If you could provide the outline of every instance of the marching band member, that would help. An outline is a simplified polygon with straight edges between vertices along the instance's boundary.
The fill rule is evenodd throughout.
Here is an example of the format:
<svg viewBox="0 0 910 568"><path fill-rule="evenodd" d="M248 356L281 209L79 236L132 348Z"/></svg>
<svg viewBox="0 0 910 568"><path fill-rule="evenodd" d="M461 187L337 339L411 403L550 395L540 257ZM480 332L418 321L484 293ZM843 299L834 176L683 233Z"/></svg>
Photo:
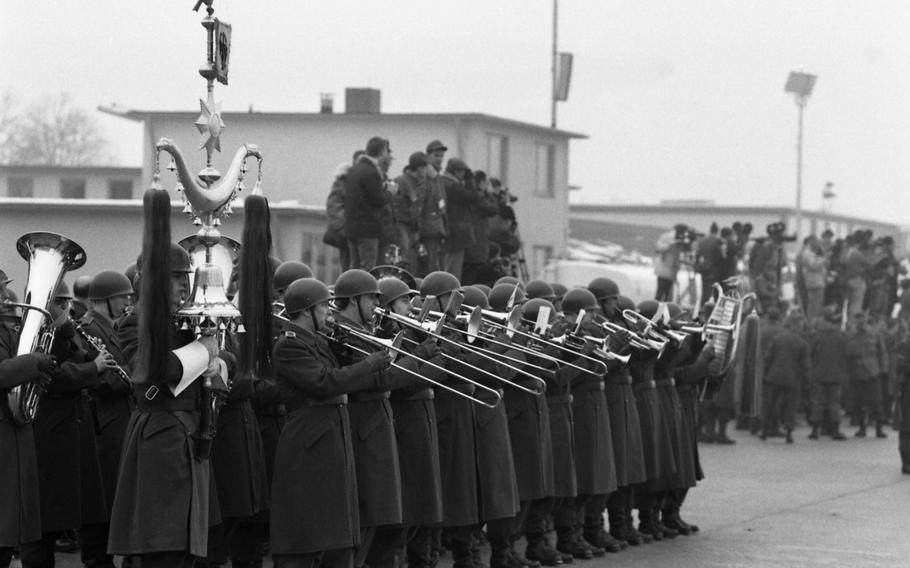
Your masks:
<svg viewBox="0 0 910 568"><path fill-rule="evenodd" d="M17 425L7 404L0 404L0 447L4 448L4 457L0 462L0 567L9 567L15 547L41 539L42 533L38 486L38 470L33 427L32 423ZM1 321L0 326L0 391L5 399L9 389L31 381L42 380L54 367L53 355L38 352L16 355L19 338L18 328L12 321ZM10 299L12 292L6 288L11 281L4 272L0 269L0 302Z"/></svg>
<svg viewBox="0 0 910 568"><path fill-rule="evenodd" d="M361 547L355 558L355 566L359 567L368 556L387 558L394 550L398 537L388 531L381 531L379 540L375 538L379 527L400 524L402 520L401 501L401 477L388 384L384 388L351 393L348 408L350 414L357 483L361 529ZM336 280L333 292L337 322L351 328L369 333L369 325L372 321L375 308L379 307L380 292L376 278L364 270L352 269L341 274ZM330 344L340 362L349 365L357 362L366 356L361 351L368 353L376 350L376 346L348 336L343 342L335 341ZM350 349L347 344L355 345L360 349Z"/></svg>
<svg viewBox="0 0 910 568"><path fill-rule="evenodd" d="M554 522L558 536L557 547L567 551L575 545L591 549L592 555L601 556L606 552L619 552L624 546L603 529L602 512L605 505L606 495L616 490L616 474L613 459L612 438L604 391L603 375L595 375L564 366L560 371L569 382L572 395L573 439L575 444L574 461L577 490L577 498L570 500L566 499L554 512ZM562 321L554 327L553 335L558 336L581 323L581 331L588 335L601 336L602 332L590 322L598 303L593 294L585 288L574 288L566 293L561 301L564 314ZM585 526L585 511L588 504L595 499L599 501L600 519ZM593 369L594 365L580 357L574 364ZM582 321L577 321L583 310L585 315Z"/></svg>
<svg viewBox="0 0 910 568"><path fill-rule="evenodd" d="M441 524L447 531L451 539L454 568L472 568L471 548L474 528L479 522L479 493L476 475L476 449L474 427L474 404L465 398L440 388L435 400L439 441L440 475L443 500L443 519ZM420 286L420 295L423 302L431 302L431 309L444 312L452 294L461 288L460 281L453 275L442 270L427 274ZM467 394L474 394L475 386L448 376L444 384ZM439 531L434 531L434 547L439 547ZM443 352L451 349L443 346Z"/></svg>
<svg viewBox="0 0 910 568"><path fill-rule="evenodd" d="M442 521L442 494L434 391L427 383L393 368L390 372L393 383L391 399L401 475L403 541L398 543L398 550L404 545L408 566L412 568L429 568L432 527ZM398 278L388 276L379 279L378 283L381 294L381 307L401 316L409 316L412 296L418 293ZM429 365L418 363L416 358L407 357L398 359L398 364L438 382L445 379L445 372ZM428 338L413 349L414 356L443 366L444 362L434 341ZM417 342L418 338L413 329L386 319L383 328L390 333L403 332L410 340ZM371 567L388 565L390 558L378 558L374 555L367 561Z"/></svg>
<svg viewBox="0 0 910 568"><path fill-rule="evenodd" d="M480 405L474 406L474 424L476 444L480 523L487 525L487 538L491 547L490 568L514 568L522 564L515 557L511 541L519 536L519 532L515 526L514 519L520 507L516 474L505 406L497 401L491 392L480 389L473 394L482 401L496 405L493 409ZM511 381L515 381L515 372L506 367L491 363L489 358L465 352L459 357L477 367ZM461 306L485 309L489 308L487 297L481 290L472 286L465 286L462 290L465 295ZM464 368L461 372L470 379L498 391L500 400L504 393L501 382L470 368ZM518 352L502 346L482 346L481 340L475 340L473 345L507 357L522 358ZM478 525L472 544L472 555L475 565L481 564L477 537L481 529ZM504 334L497 334L497 340L508 343L509 338Z"/></svg>
<svg viewBox="0 0 910 568"><path fill-rule="evenodd" d="M146 227L142 254L138 262L142 291L137 309L124 319L118 330L118 339L132 369L137 406L130 419L124 444L112 512L108 547L111 554L140 556L142 568L192 566L194 556L205 556L207 551L210 472L209 461L197 455L197 434L200 426L201 374L223 378L224 364L218 357L218 339L207 334L196 338L191 330L179 330L172 318L189 293L190 260L186 250L170 240L170 202L166 191L148 190L145 195Z"/></svg>
<svg viewBox="0 0 910 568"><path fill-rule="evenodd" d="M88 389L98 384L100 374L115 364L110 353L99 353L91 359L77 337L74 322L69 318L73 297L65 283L61 282L48 309L52 320L50 324L55 330L51 352L59 363L39 401L38 411L34 422L35 444L37 451L42 536L39 540L21 545L21 561L24 568L54 567L55 543L59 534L67 530L86 527L81 545L83 562L98 564L112 561L104 549L104 538L98 534L108 519L107 508L95 437L97 432L98 418L88 398Z"/></svg>
<svg viewBox="0 0 910 568"><path fill-rule="evenodd" d="M374 352L353 365L341 367L322 334L328 333L329 301L332 297L327 287L316 279L304 278L291 283L285 295L285 310L289 320L283 327L274 351L273 365L276 379L288 409L288 419L278 443L272 488L270 545L276 568L312 568L319 566L350 568L353 558L353 549L361 543L357 484L352 443L352 432L347 403L347 394L359 391L386 391L388 384L388 369L391 359L385 350Z"/></svg>

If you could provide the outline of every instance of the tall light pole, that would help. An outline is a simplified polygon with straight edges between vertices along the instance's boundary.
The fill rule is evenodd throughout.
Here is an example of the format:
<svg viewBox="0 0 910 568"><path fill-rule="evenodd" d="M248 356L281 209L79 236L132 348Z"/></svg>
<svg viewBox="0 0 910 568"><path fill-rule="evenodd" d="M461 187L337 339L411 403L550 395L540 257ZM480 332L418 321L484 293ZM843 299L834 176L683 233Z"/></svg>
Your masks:
<svg viewBox="0 0 910 568"><path fill-rule="evenodd" d="M818 76L801 72L790 72L785 85L785 92L793 94L798 108L797 166L796 193L796 224L795 233L799 244L801 236L802 212L802 155L803 133L803 112Z"/></svg>

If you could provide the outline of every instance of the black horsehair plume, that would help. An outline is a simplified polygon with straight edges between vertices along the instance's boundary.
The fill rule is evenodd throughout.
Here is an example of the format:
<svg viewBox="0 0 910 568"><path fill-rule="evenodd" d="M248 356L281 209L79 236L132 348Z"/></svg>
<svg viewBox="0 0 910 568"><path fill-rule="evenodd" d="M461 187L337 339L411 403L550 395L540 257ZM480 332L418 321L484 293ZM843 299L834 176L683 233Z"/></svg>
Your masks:
<svg viewBox="0 0 910 568"><path fill-rule="evenodd" d="M171 349L170 340L172 334L171 301L171 271L170 262L171 228L170 224L171 206L168 192L160 189L147 189L143 197L144 229L140 271L143 291L139 298L138 363L136 370L136 381L140 383L158 383L163 381L167 364L167 352Z"/></svg>
<svg viewBox="0 0 910 568"><path fill-rule="evenodd" d="M260 195L249 195L244 202L244 224L240 257L239 305L245 329L241 343L240 371L252 373L256 378L269 374L271 359L272 340L271 311L272 272L269 260L271 247L270 212L267 198Z"/></svg>

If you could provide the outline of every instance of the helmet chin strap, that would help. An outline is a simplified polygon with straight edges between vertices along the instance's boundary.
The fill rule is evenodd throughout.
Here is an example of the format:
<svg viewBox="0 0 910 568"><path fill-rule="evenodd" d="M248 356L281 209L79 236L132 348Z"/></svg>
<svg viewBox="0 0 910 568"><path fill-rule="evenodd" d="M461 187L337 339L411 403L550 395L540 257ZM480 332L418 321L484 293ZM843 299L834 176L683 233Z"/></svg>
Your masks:
<svg viewBox="0 0 910 568"><path fill-rule="evenodd" d="M311 306L309 309L314 328L315 332L318 333L320 332L320 327L319 322L315 314L315 306Z"/></svg>

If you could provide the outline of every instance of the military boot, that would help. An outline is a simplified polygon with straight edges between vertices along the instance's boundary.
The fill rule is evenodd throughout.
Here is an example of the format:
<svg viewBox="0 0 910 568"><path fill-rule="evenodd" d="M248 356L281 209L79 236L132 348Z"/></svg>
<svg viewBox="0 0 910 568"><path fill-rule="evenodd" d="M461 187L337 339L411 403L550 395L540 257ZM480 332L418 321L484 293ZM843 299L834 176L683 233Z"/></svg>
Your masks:
<svg viewBox="0 0 910 568"><path fill-rule="evenodd" d="M643 544L647 544L659 539L650 534L641 532L634 528L633 520L632 508L627 507L625 510L625 529L627 534L632 534L640 538Z"/></svg>
<svg viewBox="0 0 910 568"><path fill-rule="evenodd" d="M865 420L861 419L858 422L858 429L856 433L855 432L855 437L866 437L867 434L866 429L866 425Z"/></svg>
<svg viewBox="0 0 910 568"><path fill-rule="evenodd" d="M594 545L586 540L583 535L583 530L581 524L576 524L573 528L575 535L575 539L584 547L591 551L592 557L601 557L605 556L606 552L604 548Z"/></svg>
<svg viewBox="0 0 910 568"><path fill-rule="evenodd" d="M539 533L535 534L526 534L528 544L524 555L530 560L539 562L543 566L562 566L564 563L563 555L552 546L547 539L545 533Z"/></svg>
<svg viewBox="0 0 910 568"><path fill-rule="evenodd" d="M508 541L490 540L491 553L490 554L489 568L521 568L521 566L510 554L510 547Z"/></svg>
<svg viewBox="0 0 910 568"><path fill-rule="evenodd" d="M792 435L792 429L787 429L785 433L785 442L788 444L793 444L794 442Z"/></svg>
<svg viewBox="0 0 910 568"><path fill-rule="evenodd" d="M879 420L879 421L876 422L876 437L882 439L887 438L887 434L884 432L883 427L883 422Z"/></svg>
<svg viewBox="0 0 910 568"><path fill-rule="evenodd" d="M513 538L510 542L508 553L513 563L517 564L520 568L539 568L542 566L539 562L531 560L518 552L515 547L515 542L518 538Z"/></svg>
<svg viewBox="0 0 910 568"><path fill-rule="evenodd" d="M584 540L596 547L602 548L607 552L616 553L625 549L628 545L623 541L616 539L605 530L602 517L596 518L590 518L586 517L582 533Z"/></svg>
<svg viewBox="0 0 910 568"><path fill-rule="evenodd" d="M584 559L589 559L593 558L593 551L584 545L576 536L574 527L559 527L557 530L557 539L556 550L565 555L569 555L573 558Z"/></svg>
<svg viewBox="0 0 910 568"><path fill-rule="evenodd" d="M699 527L696 525L687 523L683 521L679 514L679 508L674 506L666 508L662 511L661 520L662 524L677 531L682 535L690 535L699 531Z"/></svg>
<svg viewBox="0 0 910 568"><path fill-rule="evenodd" d="M830 425L830 435L832 439L838 441L842 441L846 440L846 436L839 430L839 423L835 422Z"/></svg>
<svg viewBox="0 0 910 568"><path fill-rule="evenodd" d="M474 568L472 553L472 539L453 538L451 541L451 548L453 560L452 568Z"/></svg>
<svg viewBox="0 0 910 568"><path fill-rule="evenodd" d="M639 521L637 531L644 535L650 535L654 541L659 541L663 539L663 533L657 528L655 519L656 517L654 509L646 509L638 508L638 517Z"/></svg>
<svg viewBox="0 0 910 568"><path fill-rule="evenodd" d="M808 439L813 440L818 440L819 436L819 427L818 423L813 423L812 426L812 430L808 437Z"/></svg>

